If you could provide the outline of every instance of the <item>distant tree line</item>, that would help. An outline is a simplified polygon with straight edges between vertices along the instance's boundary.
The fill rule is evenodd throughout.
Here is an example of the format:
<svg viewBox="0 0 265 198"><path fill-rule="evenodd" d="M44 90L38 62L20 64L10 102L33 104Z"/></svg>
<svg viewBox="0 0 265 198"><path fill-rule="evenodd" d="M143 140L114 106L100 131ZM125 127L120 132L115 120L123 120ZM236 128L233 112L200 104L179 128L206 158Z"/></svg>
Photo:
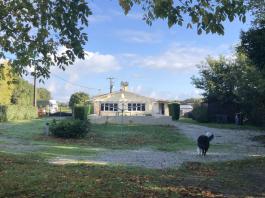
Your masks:
<svg viewBox="0 0 265 198"><path fill-rule="evenodd" d="M32 105L33 103L33 85L28 82L21 77L13 73L12 72L10 67L6 64L4 66L0 68L0 72L2 77L0 80L0 92L1 90L0 99L0 105L16 104L17 105ZM37 88L37 100L47 100L51 99L51 94L47 89L43 88Z"/></svg>

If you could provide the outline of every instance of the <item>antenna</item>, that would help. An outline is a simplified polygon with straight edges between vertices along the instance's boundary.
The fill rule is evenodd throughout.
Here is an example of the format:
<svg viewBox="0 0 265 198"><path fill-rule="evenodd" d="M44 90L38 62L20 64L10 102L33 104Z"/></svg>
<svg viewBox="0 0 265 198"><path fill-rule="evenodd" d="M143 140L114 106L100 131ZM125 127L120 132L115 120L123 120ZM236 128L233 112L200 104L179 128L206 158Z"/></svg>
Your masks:
<svg viewBox="0 0 265 198"><path fill-rule="evenodd" d="M110 93L112 93L112 90L114 85L112 84L114 84L113 79L116 79L112 77L110 77L106 79L109 80L110 86Z"/></svg>

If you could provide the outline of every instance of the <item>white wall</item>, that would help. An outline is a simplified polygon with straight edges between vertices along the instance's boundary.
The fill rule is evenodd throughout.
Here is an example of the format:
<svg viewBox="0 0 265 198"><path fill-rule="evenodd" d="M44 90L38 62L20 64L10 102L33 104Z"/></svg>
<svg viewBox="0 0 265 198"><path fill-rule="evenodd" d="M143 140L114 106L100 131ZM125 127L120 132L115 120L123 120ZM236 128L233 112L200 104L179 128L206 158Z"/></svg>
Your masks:
<svg viewBox="0 0 265 198"><path fill-rule="evenodd" d="M173 122L171 116L163 116L159 117L151 116L92 116L92 115L87 118L90 119L91 123L98 124L123 124L133 124L152 125L166 125L173 126L177 123Z"/></svg>

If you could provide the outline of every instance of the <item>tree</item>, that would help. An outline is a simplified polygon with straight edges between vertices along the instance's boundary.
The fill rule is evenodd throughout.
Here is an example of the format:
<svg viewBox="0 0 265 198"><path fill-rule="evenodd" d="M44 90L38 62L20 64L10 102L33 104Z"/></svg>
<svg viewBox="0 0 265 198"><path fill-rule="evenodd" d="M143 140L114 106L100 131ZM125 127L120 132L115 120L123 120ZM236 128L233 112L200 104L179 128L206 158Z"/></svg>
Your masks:
<svg viewBox="0 0 265 198"><path fill-rule="evenodd" d="M254 17L254 20L252 22L253 26L260 27L265 26L265 4L264 0L249 0L248 7L248 11L249 9Z"/></svg>
<svg viewBox="0 0 265 198"><path fill-rule="evenodd" d="M13 92L13 84L14 77L12 73L11 74L11 69L9 65L6 63L4 63L3 67L0 68L0 77L1 75L0 82L0 93L1 91L0 98L0 105L3 105L10 104L12 92Z"/></svg>
<svg viewBox="0 0 265 198"><path fill-rule="evenodd" d="M229 60L222 58L216 59L207 59L207 63L200 66L200 77L193 77L192 81L196 88L204 90L203 96L205 101L209 103L208 110L208 117L211 117L212 111L216 114L229 114L232 119L234 114L240 111L244 113L248 119L250 123L258 125L265 125L265 80L262 73L253 65L246 55L237 53L235 59ZM214 109L210 109L211 105Z"/></svg>
<svg viewBox="0 0 265 198"><path fill-rule="evenodd" d="M56 1L52 0L37 0L31 1L27 0L23 1L19 0L7 0L5 1L0 1L0 58L9 58L11 66L17 73L22 74L27 73L28 66L33 68L35 72L31 72L32 76L48 78L50 73L50 67L55 65L64 70L69 65L73 64L76 58L84 59L84 51L83 47L86 43L88 39L87 35L84 31L85 27L88 26L88 18L92 13L86 0L60 0ZM148 25L157 19L167 19L169 27L176 25L182 26L186 22L187 28L192 28L192 26L196 26L199 35L204 31L213 33L224 34L224 29L223 22L228 19L232 21L237 17L244 22L245 18L246 7L243 0L219 0L215 1L205 0L180 0L176 1L172 0L118 0L121 6L127 14L134 4L138 5L142 7L145 13L144 18ZM183 20L188 17L188 21Z"/></svg>
<svg viewBox="0 0 265 198"><path fill-rule="evenodd" d="M11 102L12 104L21 105L32 105L33 97L33 85L28 82L22 78L21 77L17 77L14 84L14 89L11 98Z"/></svg>
<svg viewBox="0 0 265 198"><path fill-rule="evenodd" d="M211 32L212 33L224 34L224 28L223 23L228 19L231 23L237 16L241 21L245 22L246 18L245 14L247 9L247 4L244 4L244 0L219 0L215 1L207 0L180 0L176 1L172 0L119 0L120 5L121 5L125 12L126 15L135 4L141 6L145 12L143 20L144 19L150 26L154 20L159 19L166 19L169 27L176 25L182 26L185 22L184 18L188 18L188 21L186 23L187 28L191 28L194 26L196 26L198 34L200 34L204 31L207 33Z"/></svg>
<svg viewBox="0 0 265 198"><path fill-rule="evenodd" d="M50 91L46 90L48 89L42 88L38 88L37 91L37 100L45 100L46 101L51 99L51 95Z"/></svg>
<svg viewBox="0 0 265 198"><path fill-rule="evenodd" d="M85 0L68 0L64 1L60 0L56 1L50 0L37 0L31 1L27 0L23 1L19 0L7 0L5 1L0 1L0 58L6 58L8 53L10 56L10 63L13 69L20 74L27 73L27 67L29 66L35 68L35 71L31 74L38 77L49 77L50 67L56 65L64 70L66 66L72 64L76 58L84 58L84 51L83 46L86 42L88 38L86 33L84 33L84 29L88 24L88 16L92 14ZM65 49L63 52L59 51Z"/></svg>
<svg viewBox="0 0 265 198"><path fill-rule="evenodd" d="M252 27L247 31L242 31L240 36L241 42L240 46L237 49L238 52L246 54L256 67L260 69L260 71L265 70L265 40L265 4L264 0L250 0L249 6L252 11L252 15L254 16L254 19L252 23Z"/></svg>
<svg viewBox="0 0 265 198"><path fill-rule="evenodd" d="M69 105L73 110L73 107L76 105L83 105L87 103L89 99L89 95L83 92L77 92L73 94L72 94L70 98Z"/></svg>
<svg viewBox="0 0 265 198"><path fill-rule="evenodd" d="M265 69L265 26L263 27L253 27L249 30L245 32L241 32L241 36L240 37L241 39L241 43L239 47L238 46L238 51L246 54L251 61L253 61L254 65L261 70Z"/></svg>
<svg viewBox="0 0 265 198"><path fill-rule="evenodd" d="M231 60L225 59L224 57L220 57L220 58L216 60L212 58L207 59L205 64L200 65L199 68L200 78L192 77L192 82L196 88L204 90L203 96L207 102L213 102L230 103L235 103L237 100L236 92L235 94L238 79L238 75L240 75L240 66L236 64Z"/></svg>

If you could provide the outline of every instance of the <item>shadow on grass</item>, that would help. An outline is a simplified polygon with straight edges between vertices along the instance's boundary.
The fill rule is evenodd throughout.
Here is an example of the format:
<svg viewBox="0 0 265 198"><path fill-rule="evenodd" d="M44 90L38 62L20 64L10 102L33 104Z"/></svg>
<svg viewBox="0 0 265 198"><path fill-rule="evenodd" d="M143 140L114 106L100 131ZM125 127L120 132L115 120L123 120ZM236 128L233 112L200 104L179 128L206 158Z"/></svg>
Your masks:
<svg viewBox="0 0 265 198"><path fill-rule="evenodd" d="M52 165L37 156L31 155L13 155L0 153L0 171L1 175L0 180L1 185L0 192L0 197L38 197L42 196L47 197L225 197L239 197L252 196L263 197L265 188L263 182L265 179L265 158L259 158L248 160L206 164L190 162L183 165L180 169L176 170L171 169L159 170L148 169L132 167L91 164Z"/></svg>

